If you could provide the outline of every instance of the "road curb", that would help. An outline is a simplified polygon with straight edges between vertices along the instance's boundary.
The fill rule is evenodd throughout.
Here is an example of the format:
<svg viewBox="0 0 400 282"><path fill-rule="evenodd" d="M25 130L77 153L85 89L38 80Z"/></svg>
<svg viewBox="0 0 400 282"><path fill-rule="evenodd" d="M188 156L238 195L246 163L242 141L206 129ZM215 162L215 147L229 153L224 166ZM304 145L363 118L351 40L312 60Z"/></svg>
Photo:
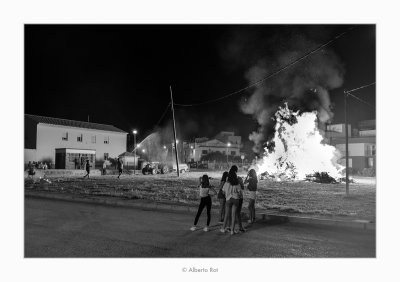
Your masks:
<svg viewBox="0 0 400 282"><path fill-rule="evenodd" d="M70 194L50 193L30 192L25 190L25 197L36 198L52 199L77 202L86 203L93 203L113 206L137 208L153 210L175 211L182 212L188 212L195 213L197 210L197 206L157 202L146 200L140 200L136 199L132 201L131 199L109 198L90 196L83 197L81 196ZM331 219L312 217L288 215L277 214L275 213L261 212L263 213L256 213L256 218L265 221L302 223L324 225L342 227L347 227L358 228L366 230L375 230L376 224L373 222L366 220L345 220ZM213 209L212 214L219 214L219 210Z"/></svg>

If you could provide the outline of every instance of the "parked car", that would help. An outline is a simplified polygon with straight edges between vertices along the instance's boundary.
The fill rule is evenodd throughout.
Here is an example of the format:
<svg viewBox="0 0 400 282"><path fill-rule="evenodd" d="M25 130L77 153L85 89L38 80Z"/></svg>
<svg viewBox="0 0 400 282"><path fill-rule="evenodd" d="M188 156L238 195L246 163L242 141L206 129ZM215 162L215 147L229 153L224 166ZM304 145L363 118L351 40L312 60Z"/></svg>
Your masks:
<svg viewBox="0 0 400 282"><path fill-rule="evenodd" d="M199 163L197 167L197 168L202 169L208 169L208 163Z"/></svg>
<svg viewBox="0 0 400 282"><path fill-rule="evenodd" d="M189 168L187 164L179 164L179 171L180 173L189 172ZM175 173L177 171L176 167L176 163L175 166L174 164L172 169Z"/></svg>

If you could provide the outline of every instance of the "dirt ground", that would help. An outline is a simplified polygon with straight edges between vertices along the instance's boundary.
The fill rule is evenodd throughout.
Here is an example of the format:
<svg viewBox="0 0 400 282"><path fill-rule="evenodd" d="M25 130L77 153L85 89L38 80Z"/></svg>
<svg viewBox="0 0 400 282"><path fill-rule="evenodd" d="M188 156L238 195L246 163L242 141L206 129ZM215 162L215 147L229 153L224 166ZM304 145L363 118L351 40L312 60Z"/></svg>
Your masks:
<svg viewBox="0 0 400 282"><path fill-rule="evenodd" d="M269 180L259 180L257 196L256 208L281 213L327 217L340 217L364 219L375 221L376 215L376 185L375 178L354 178L355 183L351 183L349 197L345 192L345 184L323 184L300 181L287 181L277 182ZM68 193L74 193L87 194L94 189L101 194L115 196L124 196L128 193L134 198L183 203L198 204L198 185L200 176L207 173L211 178L211 184L218 188L222 172L191 171L183 174L178 178L175 174L171 173L164 175L144 175L140 174L132 175L123 174L119 180L115 175L97 176L90 179L74 178L52 178L48 189ZM27 179L25 187L32 189L41 189L47 186L39 183L33 184ZM219 205L218 199L214 195L212 204ZM245 177L245 173L239 172L239 176ZM248 206L245 198L244 209Z"/></svg>

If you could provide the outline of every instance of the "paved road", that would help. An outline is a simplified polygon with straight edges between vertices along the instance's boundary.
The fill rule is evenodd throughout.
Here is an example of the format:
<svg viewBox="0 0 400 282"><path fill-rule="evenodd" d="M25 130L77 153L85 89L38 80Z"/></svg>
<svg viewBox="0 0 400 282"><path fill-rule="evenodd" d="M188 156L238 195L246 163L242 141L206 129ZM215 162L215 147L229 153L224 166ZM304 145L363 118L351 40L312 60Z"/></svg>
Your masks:
<svg viewBox="0 0 400 282"><path fill-rule="evenodd" d="M208 233L201 230L193 232L189 231L195 214L186 214L175 212L166 212L63 201L42 199L25 198L25 257L32 257L375 257L375 231L350 228L342 228L319 225L287 223L268 223L264 222L256 223L243 234L231 235L219 233L219 225L214 225ZM199 223L205 224L205 210ZM212 218L212 226L216 219Z"/></svg>

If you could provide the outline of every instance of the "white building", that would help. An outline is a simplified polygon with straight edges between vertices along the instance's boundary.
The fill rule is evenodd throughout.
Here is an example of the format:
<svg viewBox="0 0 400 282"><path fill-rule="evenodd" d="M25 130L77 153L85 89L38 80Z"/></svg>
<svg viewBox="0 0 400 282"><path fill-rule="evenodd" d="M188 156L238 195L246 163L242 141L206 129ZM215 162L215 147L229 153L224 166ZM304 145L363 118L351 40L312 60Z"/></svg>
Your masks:
<svg viewBox="0 0 400 282"><path fill-rule="evenodd" d="M348 136L349 167L352 168L361 170L365 168L376 168L376 129L375 120L366 120L358 122L354 129L349 123ZM345 165L345 145L346 141L345 136L345 124L333 124L327 126L327 130L325 133L325 137L329 143L337 148L342 155L341 164Z"/></svg>
<svg viewBox="0 0 400 282"><path fill-rule="evenodd" d="M110 157L114 158L126 151L127 143L127 133L122 130L110 125L70 120L25 114L25 149L24 151L25 163L29 161L44 162L55 164L55 168L64 168L71 169L76 168L76 164L79 164L88 158L93 167L95 161L102 161Z"/></svg>
<svg viewBox="0 0 400 282"><path fill-rule="evenodd" d="M212 139L205 138L196 138L194 143L189 143L187 147L188 147L188 158L185 158L189 161L200 161L201 157L213 152L219 152L223 154L232 157L236 157L241 155L240 150L242 146L241 141L241 136L235 136L233 132L228 132L222 131Z"/></svg>

